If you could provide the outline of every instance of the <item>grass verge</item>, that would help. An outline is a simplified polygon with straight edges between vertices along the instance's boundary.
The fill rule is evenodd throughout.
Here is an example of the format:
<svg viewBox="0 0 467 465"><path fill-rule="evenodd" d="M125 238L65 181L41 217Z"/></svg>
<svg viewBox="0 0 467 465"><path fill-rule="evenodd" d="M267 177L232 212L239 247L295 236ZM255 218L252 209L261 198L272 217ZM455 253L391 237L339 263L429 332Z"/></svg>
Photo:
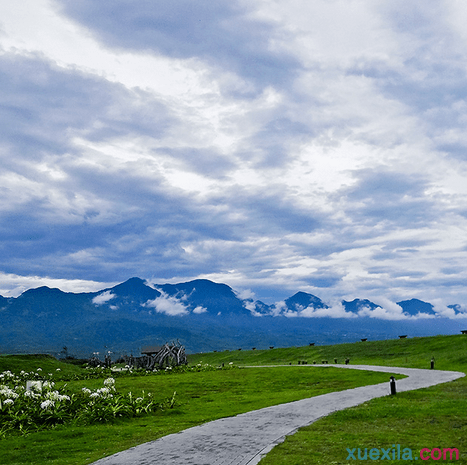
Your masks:
<svg viewBox="0 0 467 465"><path fill-rule="evenodd" d="M456 463L467 463L467 421L465 413L467 409L467 380L463 378L450 383L429 388L398 394L389 398L375 399L360 406L335 413L299 430L295 435L286 438L285 442L274 448L259 464L264 465L300 465L304 464L329 465L344 465L358 462L358 448L362 458L372 449L390 449L391 464L405 464L413 461L403 460L404 454L397 459L397 444L402 450L411 449L411 455L406 454L404 459L420 459L420 451L425 448L432 449L458 448L459 459ZM356 462L347 449L354 450ZM435 459L440 455L437 451L433 451ZM424 457L430 457L430 452L424 452ZM377 462L388 463L381 460Z"/></svg>

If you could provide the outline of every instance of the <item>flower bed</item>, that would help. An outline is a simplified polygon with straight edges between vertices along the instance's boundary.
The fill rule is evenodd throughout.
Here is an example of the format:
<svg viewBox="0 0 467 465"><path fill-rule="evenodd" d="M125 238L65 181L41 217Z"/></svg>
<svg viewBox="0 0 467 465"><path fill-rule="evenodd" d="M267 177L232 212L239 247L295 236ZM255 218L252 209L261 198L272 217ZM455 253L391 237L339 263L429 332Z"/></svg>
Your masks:
<svg viewBox="0 0 467 465"><path fill-rule="evenodd" d="M3 438L9 433L16 432L25 433L53 427L60 424L73 423L84 425L101 422L107 422L120 418L126 418L139 416L167 408L173 408L175 401L175 392L172 398L157 402L150 393L135 397L130 393L123 395L116 390L114 378L110 377L103 380L103 387L95 390L84 388L78 393L71 393L64 387L57 389L54 382L47 380L34 384L27 389L24 382L26 373L18 376L8 371L0 374L0 406L0 434Z"/></svg>
<svg viewBox="0 0 467 465"><path fill-rule="evenodd" d="M25 433L50 428L57 425L73 423L83 425L111 421L121 418L127 418L144 415L174 407L175 401L175 391L171 398L157 401L150 392L135 396L130 392L124 395L117 391L115 378L141 376L154 376L206 371L229 370L235 368L232 364L222 367L215 367L201 362L192 366L178 366L150 371L142 369L135 370L125 366L117 370L87 367L78 375L63 375L60 368L55 369L55 373L48 373L39 368L35 371L15 373L7 370L0 374L0 438L15 432ZM65 386L57 388L54 382L61 381L87 380L103 378L103 386L94 390L85 387L78 393L72 392Z"/></svg>

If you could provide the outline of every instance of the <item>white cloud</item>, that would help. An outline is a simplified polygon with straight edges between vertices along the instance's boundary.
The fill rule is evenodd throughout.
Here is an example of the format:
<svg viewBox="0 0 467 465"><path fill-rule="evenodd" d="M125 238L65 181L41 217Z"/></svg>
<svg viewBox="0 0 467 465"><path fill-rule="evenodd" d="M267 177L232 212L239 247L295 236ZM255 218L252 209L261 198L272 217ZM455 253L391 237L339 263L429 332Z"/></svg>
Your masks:
<svg viewBox="0 0 467 465"><path fill-rule="evenodd" d="M189 311L183 300L173 296L170 296L166 293L160 289L158 289L161 294L161 296L151 301L147 301L144 306L147 307L154 308L157 313L162 313L171 316L181 316L189 314Z"/></svg>
<svg viewBox="0 0 467 465"><path fill-rule="evenodd" d="M303 317L312 318L326 317L335 318L355 318L357 317L354 313L345 311L345 309L342 303L338 302L327 308L314 308L311 306L299 312L299 316Z"/></svg>
<svg viewBox="0 0 467 465"><path fill-rule="evenodd" d="M373 318L388 320L404 320L410 318L404 314L402 307L388 299L381 296L378 300L378 304L379 306L372 310L372 309L368 307L364 307L359 310L358 315L362 317L367 316Z"/></svg>
<svg viewBox="0 0 467 465"><path fill-rule="evenodd" d="M449 308L445 305L438 299L432 302L434 311L439 317L453 319L463 319L467 318L467 312L466 308L459 306L457 308L457 313L453 308Z"/></svg>
<svg viewBox="0 0 467 465"><path fill-rule="evenodd" d="M96 305L101 305L108 302L116 297L115 293L114 295L110 290L97 295L97 296L92 299L92 303Z"/></svg>
<svg viewBox="0 0 467 465"><path fill-rule="evenodd" d="M44 286L52 288L58 288L65 292L97 292L103 288L110 287L119 283L106 283L89 280L73 279L63 279L53 278L46 276L22 276L10 273L6 273L0 272L0 284L1 282L0 295L7 297L17 297L22 293L28 289Z"/></svg>
<svg viewBox="0 0 467 465"><path fill-rule="evenodd" d="M256 312L256 307L254 301L250 300L252 301L245 301L243 302L243 306L253 314L257 313Z"/></svg>
<svg viewBox="0 0 467 465"><path fill-rule="evenodd" d="M292 315L287 314L290 313L287 308L285 301L278 301L273 305L272 310L272 315L274 316L278 316L282 314L286 315L284 316L296 316L295 312L294 311Z"/></svg>
<svg viewBox="0 0 467 465"><path fill-rule="evenodd" d="M244 300L248 300L255 299L255 293L250 289L244 289L242 290L236 291L236 295L239 299Z"/></svg>
<svg viewBox="0 0 467 465"><path fill-rule="evenodd" d="M197 306L194 310L193 308L193 313L198 314L206 313L208 311L207 308L206 308L202 306Z"/></svg>
<svg viewBox="0 0 467 465"><path fill-rule="evenodd" d="M147 88L169 95L181 95L189 96L190 92L199 93L205 91L199 83L196 60L181 60L168 57L151 55L143 50L139 53L128 53L111 51L97 42L86 29L57 12L53 0L24 0L20 7L3 1L0 6L0 15L2 19L4 36L2 41L4 50L13 50L20 55L38 51L61 66L71 68L78 68L88 73L104 76L109 80L122 83L130 88L134 87Z"/></svg>
<svg viewBox="0 0 467 465"><path fill-rule="evenodd" d="M298 311L294 311L287 309L282 312L281 315L288 318L295 318L300 316L300 315Z"/></svg>

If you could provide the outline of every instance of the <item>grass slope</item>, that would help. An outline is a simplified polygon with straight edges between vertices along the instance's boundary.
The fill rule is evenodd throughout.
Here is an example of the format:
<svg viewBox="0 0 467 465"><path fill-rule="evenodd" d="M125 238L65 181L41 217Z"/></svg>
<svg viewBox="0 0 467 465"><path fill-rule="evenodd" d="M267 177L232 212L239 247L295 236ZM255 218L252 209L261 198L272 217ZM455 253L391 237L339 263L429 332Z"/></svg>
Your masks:
<svg viewBox="0 0 467 465"><path fill-rule="evenodd" d="M0 355L0 373L9 370L14 373L20 373L22 370L26 372L36 371L39 367L45 373L52 373L56 374L56 370L59 369L63 377L71 376L80 374L82 370L81 366L62 362L49 355L38 354L36 355Z"/></svg>
<svg viewBox="0 0 467 465"><path fill-rule="evenodd" d="M201 361L212 364L219 364L232 362L239 365L255 365L296 364L300 361L314 362L321 363L324 359L333 364L335 359L342 364L346 358L350 358L350 364L361 364L423 368L430 368L430 362L433 356L435 360L435 368L440 369L463 371L467 366L467 335L454 336L440 336L378 341L371 341L324 346L311 346L273 349L267 350L229 351L190 355L189 360L192 364Z"/></svg>

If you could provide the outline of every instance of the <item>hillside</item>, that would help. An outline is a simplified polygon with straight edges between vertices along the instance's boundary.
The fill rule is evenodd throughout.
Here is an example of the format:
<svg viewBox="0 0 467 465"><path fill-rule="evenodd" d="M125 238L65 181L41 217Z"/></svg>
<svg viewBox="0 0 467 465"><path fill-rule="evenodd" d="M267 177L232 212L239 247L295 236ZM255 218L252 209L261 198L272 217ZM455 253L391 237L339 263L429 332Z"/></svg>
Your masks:
<svg viewBox="0 0 467 465"><path fill-rule="evenodd" d="M215 365L228 364L255 366L264 365L285 365L290 364L297 365L298 361L303 362L321 364L324 359L333 365L336 358L339 363L343 363L348 358L351 364L360 364L422 368L430 368L431 358L435 359L435 369L465 371L467 366L467 335L452 335L447 336L421 337L337 344L333 345L278 348L263 350L239 350L193 354L189 356L189 363L197 363L202 362Z"/></svg>

